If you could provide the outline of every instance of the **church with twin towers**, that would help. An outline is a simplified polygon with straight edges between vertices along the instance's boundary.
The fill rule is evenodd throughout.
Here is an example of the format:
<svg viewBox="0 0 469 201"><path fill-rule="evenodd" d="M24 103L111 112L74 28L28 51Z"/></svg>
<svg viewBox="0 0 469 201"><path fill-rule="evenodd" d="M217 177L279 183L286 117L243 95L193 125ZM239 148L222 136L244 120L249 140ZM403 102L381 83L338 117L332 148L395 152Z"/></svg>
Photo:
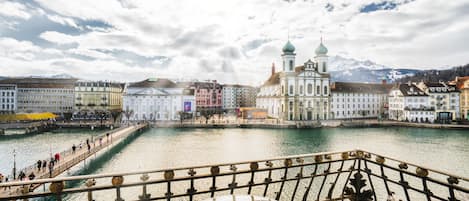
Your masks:
<svg viewBox="0 0 469 201"><path fill-rule="evenodd" d="M328 51L321 40L319 46L315 49L313 58L306 61L300 65L297 65L295 48L293 44L288 40L282 49L282 67L277 73L273 63L270 77L266 80L260 88L256 101L256 107L266 109L269 117L276 118L288 121L308 121L329 119L330 111L330 75L328 69Z"/></svg>

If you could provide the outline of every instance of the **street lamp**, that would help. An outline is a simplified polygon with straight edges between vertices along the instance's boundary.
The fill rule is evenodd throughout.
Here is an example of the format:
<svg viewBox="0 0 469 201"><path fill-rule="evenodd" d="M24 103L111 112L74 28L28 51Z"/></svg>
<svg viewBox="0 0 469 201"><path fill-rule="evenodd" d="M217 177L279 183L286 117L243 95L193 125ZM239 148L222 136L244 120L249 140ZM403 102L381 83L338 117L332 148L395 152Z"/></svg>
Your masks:
<svg viewBox="0 0 469 201"><path fill-rule="evenodd" d="M17 150L13 149L13 156L14 160L13 169L13 179L16 180L16 151Z"/></svg>

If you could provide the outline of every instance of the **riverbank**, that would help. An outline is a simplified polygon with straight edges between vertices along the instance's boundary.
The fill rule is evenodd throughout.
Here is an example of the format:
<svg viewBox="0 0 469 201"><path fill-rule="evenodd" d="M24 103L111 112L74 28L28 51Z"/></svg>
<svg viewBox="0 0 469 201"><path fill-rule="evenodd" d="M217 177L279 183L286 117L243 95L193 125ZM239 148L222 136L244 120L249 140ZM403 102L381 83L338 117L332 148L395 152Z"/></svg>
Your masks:
<svg viewBox="0 0 469 201"><path fill-rule="evenodd" d="M290 129L317 128L366 128L371 127L375 128L384 127L392 127L396 126L401 127L429 128L436 129L469 129L469 125L449 124L440 124L418 123L391 121L365 120L355 120L351 121L335 120L326 120L318 122L298 122L292 121L278 122L261 122L263 121L232 123L206 123L208 124L199 123L171 121L151 123L151 126L155 128L267 128Z"/></svg>

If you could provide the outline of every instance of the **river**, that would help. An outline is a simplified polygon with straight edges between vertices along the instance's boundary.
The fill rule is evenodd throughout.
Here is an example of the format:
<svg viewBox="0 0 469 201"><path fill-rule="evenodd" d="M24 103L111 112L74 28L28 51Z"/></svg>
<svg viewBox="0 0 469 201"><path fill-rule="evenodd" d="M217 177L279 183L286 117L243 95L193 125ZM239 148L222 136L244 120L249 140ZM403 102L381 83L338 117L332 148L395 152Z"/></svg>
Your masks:
<svg viewBox="0 0 469 201"><path fill-rule="evenodd" d="M328 128L322 129L151 129L142 134L115 153L111 153L97 165L88 168L85 173L102 173L132 171L146 169L153 169L180 166L188 166L215 163L261 159L268 157L328 151L335 151L350 150L358 148L374 152L458 175L469 177L468 163L469 159L469 130L448 130L409 128L366 128L362 129ZM75 131L53 132L26 137L11 139L0 138L0 171L10 173L13 161L12 152L13 147L17 152L17 164L19 168L29 165L39 158L49 157L50 147L54 152L68 148L100 132L87 130Z"/></svg>

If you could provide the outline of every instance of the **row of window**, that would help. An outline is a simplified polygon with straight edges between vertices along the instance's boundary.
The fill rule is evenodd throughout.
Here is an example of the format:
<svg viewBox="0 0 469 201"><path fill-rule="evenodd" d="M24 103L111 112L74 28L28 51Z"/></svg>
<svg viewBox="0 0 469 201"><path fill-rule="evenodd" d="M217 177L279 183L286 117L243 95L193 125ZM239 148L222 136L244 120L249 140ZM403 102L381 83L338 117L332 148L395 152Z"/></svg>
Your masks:
<svg viewBox="0 0 469 201"><path fill-rule="evenodd" d="M308 84L307 87L307 91L308 95L314 94L313 93L313 88L312 84ZM288 94L292 95L295 94L294 87L295 86L291 85L290 84ZM318 96L321 92L321 89L319 85L317 85L316 88L316 93ZM303 85L300 85L299 90L300 95L303 95L304 91L303 89ZM326 86L324 86L324 89L323 94L326 95L328 94L328 87ZM284 87L282 84L282 94L284 94Z"/></svg>
<svg viewBox="0 0 469 201"><path fill-rule="evenodd" d="M374 108L377 107L379 107L379 104L357 104L357 108L361 108L359 107L365 108L366 105L368 109L369 107L370 109L370 106ZM339 105L338 108L345 108L345 104L341 104L343 105ZM350 104L347 104L347 109L350 109ZM335 107L333 106L336 104L331 104L331 109ZM352 104L352 108L355 108L355 104ZM340 107L341 106L343 107Z"/></svg>
<svg viewBox="0 0 469 201"><path fill-rule="evenodd" d="M379 111L377 110L368 110L366 111L347 111L347 115L378 115L379 113ZM341 113L343 117L344 116L345 116L346 111L342 111L340 114L338 110L336 113L336 114L337 117L339 117Z"/></svg>
<svg viewBox="0 0 469 201"><path fill-rule="evenodd" d="M7 110L14 109L14 104L2 104L2 107L1 107L4 111L6 109Z"/></svg>
<svg viewBox="0 0 469 201"><path fill-rule="evenodd" d="M370 100L370 98L364 99L366 98L359 99L361 98L354 99L356 98L352 98L352 102L356 102L354 101L357 100L357 102L361 102L361 101L365 102L365 101L369 102L372 101L370 102L380 101L377 97L376 100L373 96ZM332 103L335 99L336 102L340 102L341 99L343 101L341 102L350 102L350 98L347 98L346 101L345 100L345 98L339 99L341 98L332 98L331 101ZM385 97L381 98L381 101L384 101Z"/></svg>
<svg viewBox="0 0 469 201"><path fill-rule="evenodd" d="M15 92L10 92L6 91L8 92L3 91L2 94L3 97L8 96L14 96L15 94Z"/></svg>
<svg viewBox="0 0 469 201"><path fill-rule="evenodd" d="M74 90L70 89L46 89L40 88L42 89L18 89L18 92L21 93L38 93L36 92L43 93L66 93L73 94L74 92Z"/></svg>

